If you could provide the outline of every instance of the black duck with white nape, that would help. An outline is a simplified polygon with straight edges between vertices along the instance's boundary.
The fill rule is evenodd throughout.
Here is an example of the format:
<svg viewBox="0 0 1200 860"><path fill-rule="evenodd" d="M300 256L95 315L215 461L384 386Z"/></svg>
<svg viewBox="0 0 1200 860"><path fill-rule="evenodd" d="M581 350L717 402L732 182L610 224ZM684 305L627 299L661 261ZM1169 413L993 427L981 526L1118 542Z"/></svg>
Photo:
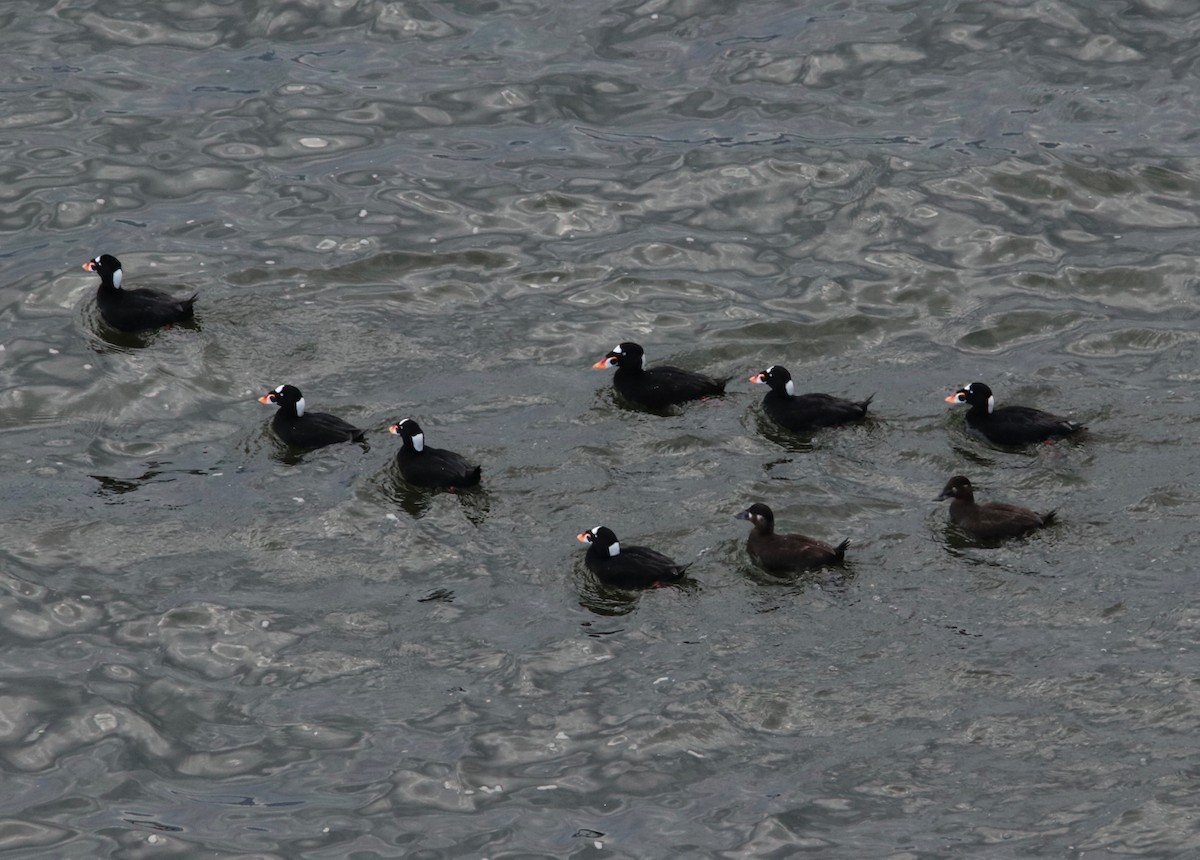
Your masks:
<svg viewBox="0 0 1200 860"><path fill-rule="evenodd" d="M669 365L662 365L650 368L645 367L645 355L642 346L633 342L622 342L593 365L594 369L617 368L612 381L614 388L626 400L654 410L659 410L707 397L723 395L729 378L716 378Z"/></svg>
<svg viewBox="0 0 1200 860"><path fill-rule="evenodd" d="M148 288L127 289L123 286L124 274L121 262L112 255L103 254L83 264L82 268L98 275L101 281L96 294L96 302L102 320L113 329L125 333L146 332L174 324L191 321L194 316L194 304L198 294L179 299L161 291Z"/></svg>
<svg viewBox="0 0 1200 860"><path fill-rule="evenodd" d="M791 373L784 366L774 365L749 377L751 383L768 385L770 389L763 397L762 406L765 414L778 425L791 432L804 433L865 420L868 408L873 399L872 395L861 401L854 401L824 393L808 393L797 395Z"/></svg>
<svg viewBox="0 0 1200 860"><path fill-rule="evenodd" d="M622 546L612 530L604 526L598 526L577 535L578 540L589 545L584 561L588 569L606 584L628 588L645 588L680 582L684 577L689 564L680 564L658 551L642 546Z"/></svg>
<svg viewBox="0 0 1200 860"><path fill-rule="evenodd" d="M365 442L365 431L332 414L307 410L304 397L296 386L284 384L258 398L260 403L277 406L277 410L271 421L271 428L278 439L290 447L300 449L315 449L342 442Z"/></svg>
<svg viewBox="0 0 1200 860"><path fill-rule="evenodd" d="M1032 407L1013 405L996 407L994 394L988 385L976 381L945 398L946 403L969 405L965 420L968 433L982 437L997 445L1009 447L1018 447L1072 436L1087 429L1079 422Z"/></svg>
<svg viewBox="0 0 1200 860"><path fill-rule="evenodd" d="M390 433L401 436L402 446L396 457L396 462L403 479L414 486L452 490L463 490L478 485L481 480L481 466L471 463L463 456L455 452L426 445L423 431L415 420L407 418L389 427Z"/></svg>

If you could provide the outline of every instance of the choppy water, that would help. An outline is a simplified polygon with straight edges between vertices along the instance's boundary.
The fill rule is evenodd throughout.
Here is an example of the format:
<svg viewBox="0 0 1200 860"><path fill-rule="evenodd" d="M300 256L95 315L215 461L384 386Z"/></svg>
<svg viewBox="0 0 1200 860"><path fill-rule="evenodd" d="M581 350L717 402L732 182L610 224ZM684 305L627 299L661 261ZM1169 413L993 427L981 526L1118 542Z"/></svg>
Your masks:
<svg viewBox="0 0 1200 860"><path fill-rule="evenodd" d="M674 858L1179 858L1198 855L1197 489L1197 40L1200 12L1183 0L1130 2L514 3L310 2L10 4L2 13L6 64L0 95L0 462L0 854L32 858ZM735 377L728 396L661 416L625 409L590 363L627 338L661 361ZM1017 454L969 440L943 396L978 378L1001 399L1067 412L1092 427L1086 440ZM130 340L99 331L85 259L116 253L131 285L200 290L197 325ZM875 398L873 423L797 441L765 428L749 373L786 363L804 389ZM781 584L751 568L735 513L756 499L774 506L781 529L853 541L846 568ZM597 523L695 564L689 586L631 594L599 588L587 575L574 534ZM969 474L982 496L1060 510L1061 526L996 549L963 541L931 499L953 473ZM395 484L388 422L419 418L430 443L474 454L485 466L485 491L470 496L412 494ZM301 386L310 404L370 427L370 443L287 458L272 443L257 395L285 381Z"/></svg>

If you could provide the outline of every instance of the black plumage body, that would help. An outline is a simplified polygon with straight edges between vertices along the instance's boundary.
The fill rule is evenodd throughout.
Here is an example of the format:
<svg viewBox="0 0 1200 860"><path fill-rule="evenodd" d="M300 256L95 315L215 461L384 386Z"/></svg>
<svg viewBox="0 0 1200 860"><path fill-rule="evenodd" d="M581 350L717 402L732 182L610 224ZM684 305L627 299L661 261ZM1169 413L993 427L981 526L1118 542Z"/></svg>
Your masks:
<svg viewBox="0 0 1200 860"><path fill-rule="evenodd" d="M271 421L272 432L285 444L295 448L314 449L342 442L362 442L366 436L363 430L332 414L319 412L311 412L305 409L304 399L299 389L291 385L283 385L259 398L260 403L277 405L277 410Z"/></svg>
<svg viewBox="0 0 1200 860"><path fill-rule="evenodd" d="M424 435L419 425L413 419L405 419L389 428L392 433L401 436L403 444L395 459L402 477L409 483L419 487L450 489L465 489L479 484L481 479L481 466L470 463L466 458L456 452L424 445Z"/></svg>
<svg viewBox="0 0 1200 860"><path fill-rule="evenodd" d="M993 393L987 385L976 382L947 397L946 401L952 403L964 403L969 405L965 420L968 432L985 438L997 445L1015 447L1037 443L1073 435L1087 429L1081 423L1031 407L1016 405L995 407Z"/></svg>
<svg viewBox="0 0 1200 860"><path fill-rule="evenodd" d="M750 377L751 382L769 385L770 389L764 396L762 403L764 412L778 425L792 432L811 432L822 428L863 421L874 394L861 401L854 401L824 393L807 393L798 395L794 394L794 384L790 372L782 366L776 365Z"/></svg>
<svg viewBox="0 0 1200 860"><path fill-rule="evenodd" d="M598 369L617 367L612 383L620 395L630 401L652 409L661 409L710 396L723 395L729 378L720 379L669 365L646 368L643 348L635 343L624 341L593 366Z"/></svg>
<svg viewBox="0 0 1200 860"><path fill-rule="evenodd" d="M607 584L629 588L641 588L673 583L682 580L689 565L678 563L658 551L642 546L621 547L614 533L607 527L600 526L576 536L579 540L589 544L584 563L590 571Z"/></svg>
<svg viewBox="0 0 1200 860"><path fill-rule="evenodd" d="M129 333L147 331L193 319L196 294L184 299L178 299L160 291L147 288L127 289L121 286L123 271L120 261L111 255L104 254L84 264L83 269L99 274L101 281L95 296L101 317L106 324L119 331Z"/></svg>

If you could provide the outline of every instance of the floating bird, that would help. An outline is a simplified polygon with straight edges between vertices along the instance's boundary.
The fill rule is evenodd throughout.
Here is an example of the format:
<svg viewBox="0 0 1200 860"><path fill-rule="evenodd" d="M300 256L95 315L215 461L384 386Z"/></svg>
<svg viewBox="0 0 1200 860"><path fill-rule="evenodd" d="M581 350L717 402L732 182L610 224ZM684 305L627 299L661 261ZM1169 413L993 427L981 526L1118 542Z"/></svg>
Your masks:
<svg viewBox="0 0 1200 860"><path fill-rule="evenodd" d="M270 424L277 437L287 445L297 448L315 449L332 444L351 441L360 442L364 440L364 431L331 414L306 411L305 400L298 388L285 383L257 399L261 404L275 404L278 408Z"/></svg>
<svg viewBox="0 0 1200 860"><path fill-rule="evenodd" d="M728 378L719 379L671 366L645 367L644 350L639 344L623 341L592 366L596 369L618 368L613 378L613 386L626 399L653 409L660 409L705 397L723 394Z"/></svg>
<svg viewBox="0 0 1200 860"><path fill-rule="evenodd" d="M1052 510L1044 514L1016 505L996 502L980 503L975 502L973 488L969 479L960 475L951 478L935 501L951 499L950 517L953 522L973 537L984 539L1015 537L1046 526L1053 522L1056 512Z"/></svg>
<svg viewBox="0 0 1200 860"><path fill-rule="evenodd" d="M764 412L781 427L794 432L804 432L864 420L874 394L861 401L852 401L824 393L795 394L793 377L785 367L775 365L749 377L749 381L756 384L767 384L770 388L762 402Z"/></svg>
<svg viewBox="0 0 1200 860"><path fill-rule="evenodd" d="M432 447L425 444L423 432L415 420L407 418L389 427L391 433L401 436L403 443L396 459L402 477L410 483L418 486L451 489L464 489L478 484L481 479L481 466L471 464L461 455L452 451Z"/></svg>
<svg viewBox="0 0 1200 860"><path fill-rule="evenodd" d="M163 292L149 288L123 289L123 270L120 261L112 255L103 254L81 265L83 269L98 274L101 280L96 296L97 303L102 319L111 327L123 332L137 332L151 330L193 318L196 294L184 299L177 299Z"/></svg>
<svg viewBox="0 0 1200 860"><path fill-rule="evenodd" d="M627 587L651 587L680 581L689 565L678 564L667 556L652 549L639 546L622 547L611 529L602 525L577 535L578 540L589 544L585 559L586 566L603 582L613 585Z"/></svg>
<svg viewBox="0 0 1200 860"><path fill-rule="evenodd" d="M737 519L749 521L753 527L746 544L749 555L765 570L772 573L784 573L841 563L851 541L845 540L836 546L798 534L777 534L774 530L774 514L770 507L762 503L754 503L747 509L735 515Z"/></svg>
<svg viewBox="0 0 1200 860"><path fill-rule="evenodd" d="M965 421L969 432L982 436L996 444L1006 446L1020 446L1072 435L1086 429L1081 423L1030 407L1013 405L996 408L994 396L990 388L984 383L975 382L944 398L947 403L970 405Z"/></svg>

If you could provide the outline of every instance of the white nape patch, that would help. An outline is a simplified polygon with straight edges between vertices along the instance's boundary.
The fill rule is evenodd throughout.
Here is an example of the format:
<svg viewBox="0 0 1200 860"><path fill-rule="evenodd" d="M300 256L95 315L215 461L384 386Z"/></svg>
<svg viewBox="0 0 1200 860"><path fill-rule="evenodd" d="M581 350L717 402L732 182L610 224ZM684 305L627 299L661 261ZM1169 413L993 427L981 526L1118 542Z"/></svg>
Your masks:
<svg viewBox="0 0 1200 860"><path fill-rule="evenodd" d="M419 452L423 451L424 441L423 433L417 433L412 438L412 444L415 451Z"/></svg>
<svg viewBox="0 0 1200 860"><path fill-rule="evenodd" d="M297 417L303 416L305 409L305 400L302 396L296 403L296 409Z"/></svg>
<svg viewBox="0 0 1200 860"><path fill-rule="evenodd" d="M113 273L113 277L112 279L114 287L120 288L122 283L123 277L123 270L119 268Z"/></svg>
<svg viewBox="0 0 1200 860"><path fill-rule="evenodd" d="M609 557L614 557L619 555L620 551L620 547L619 542L614 542L608 549Z"/></svg>
<svg viewBox="0 0 1200 860"><path fill-rule="evenodd" d="M646 358L644 352L640 359L640 367L644 370L646 366Z"/></svg>
<svg viewBox="0 0 1200 860"><path fill-rule="evenodd" d="M994 395L989 395L987 406L988 415L992 413L994 409Z"/></svg>
<svg viewBox="0 0 1200 860"><path fill-rule="evenodd" d="M785 389L786 393L790 396L794 396L794 385L793 380L789 379L785 385Z"/></svg>

